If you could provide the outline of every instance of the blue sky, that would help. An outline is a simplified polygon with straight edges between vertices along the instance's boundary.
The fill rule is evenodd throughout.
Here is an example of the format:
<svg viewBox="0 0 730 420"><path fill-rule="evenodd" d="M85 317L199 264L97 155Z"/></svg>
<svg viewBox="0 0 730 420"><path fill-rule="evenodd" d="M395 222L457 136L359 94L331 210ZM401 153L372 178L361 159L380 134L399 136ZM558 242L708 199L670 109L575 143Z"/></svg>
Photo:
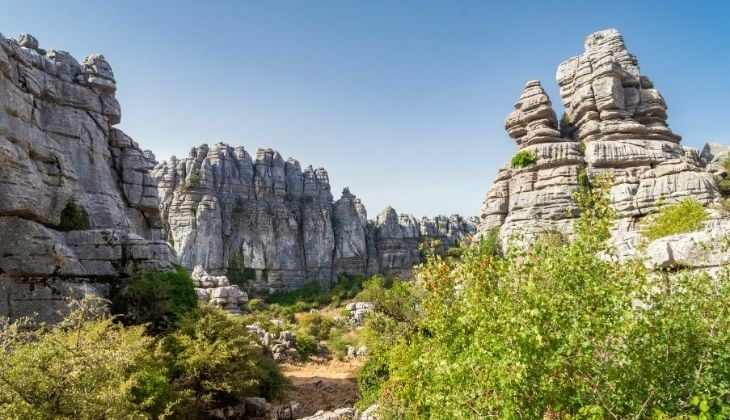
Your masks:
<svg viewBox="0 0 730 420"><path fill-rule="evenodd" d="M376 1L103 1L60 1L1 0L0 32L12 38L25 31L38 37L42 48L67 50L80 60L90 52L103 52L115 71L123 114L121 128L162 161L171 155L186 156L191 146L221 141L246 147L253 155L259 146L271 147L306 164L327 168L336 199L345 185L362 198L372 218L387 205L418 215L459 213L477 216L483 197L498 170L515 152L515 143L504 133L503 120L513 107L526 80L541 79L559 115L562 111L554 76L558 63L583 51L583 37L594 31L616 26L623 34L630 51L638 56L642 72L653 80L669 104L669 124L689 145L699 148L708 140L730 143L730 2L626 1L599 2Z"/></svg>

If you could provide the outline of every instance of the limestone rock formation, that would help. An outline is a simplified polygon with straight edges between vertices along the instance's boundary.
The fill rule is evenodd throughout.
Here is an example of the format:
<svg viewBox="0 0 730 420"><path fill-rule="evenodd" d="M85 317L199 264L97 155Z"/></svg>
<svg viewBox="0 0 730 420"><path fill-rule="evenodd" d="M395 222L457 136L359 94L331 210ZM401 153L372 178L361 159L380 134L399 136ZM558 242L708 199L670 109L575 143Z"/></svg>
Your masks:
<svg viewBox="0 0 730 420"><path fill-rule="evenodd" d="M617 242L631 245L637 219L655 211L659 202L672 203L691 196L705 205L720 197L713 174L704 170L706 164L696 150L681 146L679 136L672 132L667 125L667 105L660 93L647 76L640 74L637 58L629 53L619 32L612 28L587 36L583 53L564 62L558 67L557 78L565 111L560 128L548 97L537 81L528 82L519 101L505 123L509 135L516 140L519 150L530 151L536 158L535 163L521 167L507 165L501 169L484 202L479 234L499 226L504 241L516 232L530 234L543 229L564 231L569 234L577 209L570 195L588 177L607 172L613 175L611 198L622 219L617 221L614 234Z"/></svg>
<svg viewBox="0 0 730 420"><path fill-rule="evenodd" d="M369 221L364 204L345 187L339 200L333 201L326 169L308 167L303 170L299 162L291 158L285 160L277 151L259 148L254 158L243 148L220 143L213 146L203 145L192 149L186 159L172 158L155 166L153 171L160 194L160 207L169 239L177 253L181 264L190 269L200 264L209 273L226 273L233 283L247 283L252 292L298 289L312 280L327 288L342 273L357 275L382 274L404 275L421 260L418 245L426 239L440 239L443 247L457 246L459 241L476 232L476 222L458 216L417 219L410 215L398 214L391 208L386 209L373 221Z"/></svg>
<svg viewBox="0 0 730 420"><path fill-rule="evenodd" d="M243 313L242 307L248 301L248 297L246 293L240 290L239 285L231 285L226 276L212 276L203 270L202 266L196 266L191 275L195 288L199 300L225 310L230 313L237 314Z"/></svg>
<svg viewBox="0 0 730 420"><path fill-rule="evenodd" d="M105 294L110 285L117 283L118 278L138 271L170 269L173 258L170 248L162 239L156 184L150 174L139 146L114 126L121 118L120 106L115 98L116 85L111 67L101 54L93 54L80 63L67 52L40 49L38 40L25 33L17 40L7 39L0 34L0 187L0 316L20 317L37 313L42 320L52 321L58 318L57 311L66 307L65 299L89 293Z"/></svg>

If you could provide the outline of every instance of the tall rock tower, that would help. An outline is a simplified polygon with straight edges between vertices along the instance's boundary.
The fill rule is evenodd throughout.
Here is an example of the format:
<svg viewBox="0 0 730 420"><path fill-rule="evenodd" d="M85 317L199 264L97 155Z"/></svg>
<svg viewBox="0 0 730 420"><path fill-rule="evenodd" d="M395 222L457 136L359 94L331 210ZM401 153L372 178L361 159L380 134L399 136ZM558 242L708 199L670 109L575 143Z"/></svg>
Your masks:
<svg viewBox="0 0 730 420"><path fill-rule="evenodd" d="M586 36L584 52L563 62L558 68L557 79L565 112L560 128L549 99L537 81L528 82L519 101L505 123L509 135L517 141L518 149L531 152L537 159L533 164L522 167L507 165L502 167L484 202L480 234L499 226L503 240L517 232L529 234L544 229L558 229L570 234L572 221L579 214L571 196L583 174L593 176L602 173L613 174L611 198L621 217L616 224L614 233L634 230L637 219L656 210L659 201L671 203L690 196L706 205L720 196L713 176L705 171L696 149L683 147L678 136L667 126L667 104L649 78L641 74L636 57L628 52L621 34L616 29L609 29Z"/></svg>

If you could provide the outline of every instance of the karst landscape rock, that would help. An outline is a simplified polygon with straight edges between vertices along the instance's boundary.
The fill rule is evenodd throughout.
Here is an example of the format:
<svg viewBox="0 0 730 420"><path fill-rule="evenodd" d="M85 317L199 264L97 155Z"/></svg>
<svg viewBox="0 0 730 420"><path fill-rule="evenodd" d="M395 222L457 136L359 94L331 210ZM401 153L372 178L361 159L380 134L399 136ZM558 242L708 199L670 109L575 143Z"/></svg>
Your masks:
<svg viewBox="0 0 730 420"><path fill-rule="evenodd" d="M518 264L503 252L513 247L527 248L539 236L558 234L563 244L577 237L575 226L581 215L574 193L592 190L592 181L604 176L610 179L610 206L616 211L610 227L610 252L584 251L594 259L619 265L631 261L651 275L710 274L713 281L721 277L729 262L730 147L710 142L700 151L683 145L680 136L669 128L668 107L658 88L640 69L618 30L608 28L585 37L584 52L561 63L555 73L564 115L560 119L541 81L528 81L503 126L517 147L514 158L500 168L485 197L480 217L458 215L417 218L389 207L369 218L365 203L347 188L333 196L328 171L305 165L268 147L254 149L222 143L192 147L187 156L159 159L116 127L122 118L113 69L102 54L92 54L79 62L67 52L42 48L38 40L26 33L13 40L0 34L0 321L32 317L51 326L64 319L67 304L88 295L106 298L118 297L145 273L179 273L190 286L191 314L202 307L215 312L205 322L232 322L223 329L199 333L164 307L161 327L147 320L137 324L161 343L177 328L195 332L169 346L177 350L190 341L203 348L206 334L216 343L202 359L220 361L222 342L246 337L235 344L252 361L244 368L278 371L280 363L301 368L308 356L337 361L361 368L375 348L356 340L374 315L391 334L385 338L407 350L414 342L429 343L445 325L422 323L420 318L474 293L469 276L520 271L487 271L488 264ZM320 411L293 401L269 401L254 395L195 410L212 418L297 418L324 419L378 419L379 399L355 410L352 403L361 397L355 383L356 396ZM696 230L648 240L644 228L664 207L690 199L705 217ZM424 310L425 297L408 295L394 277L414 285L413 268L428 260L440 277L419 291L424 294L435 291L446 297ZM495 240L496 248L470 271L459 268L465 248ZM318 379L297 386L336 394L338 389ZM514 333L524 343L536 335L536 349L552 331ZM387 365L366 366L377 379L388 380ZM479 277L476 294L499 288ZM152 284L150 300L174 292ZM324 294L345 283L354 293ZM638 299L629 305L643 310L650 307ZM296 294L314 286L319 295ZM396 291L409 299L389 301ZM478 327L457 325L469 334ZM115 325L129 322L121 313ZM640 299L651 299L655 286ZM497 275L494 284L509 281ZM465 348L473 343L461 336ZM474 399L485 398L480 388ZM292 295L304 301L287 302ZM470 361L463 366L480 368Z"/></svg>
<svg viewBox="0 0 730 420"><path fill-rule="evenodd" d="M651 80L640 72L637 58L628 52L622 36L616 29L609 29L586 36L584 53L560 63L556 75L565 112L560 124L548 96L538 80L527 82L514 110L505 121L506 132L516 141L518 149L535 156L535 162L524 166L508 164L501 168L483 203L480 228L481 236L498 227L504 244L518 236L529 237L542 233L557 231L569 236L579 210L571 194L593 177L606 174L614 179L610 191L612 203L618 213L612 239L622 257L635 256L641 242L640 221L660 206L691 198L705 205L718 202L721 196L717 183L726 174L723 164L728 149L720 145L707 145L701 154L695 149L681 145L681 137L671 131L667 123L667 104ZM704 233L688 233L675 238L661 239L648 247L651 258L658 268L676 264L688 267L717 267L724 258L719 255L708 259L715 262L707 263L685 259L681 263L675 261L671 251L659 252L676 246L683 249L679 254L695 253L701 256L700 245L728 230L720 212L711 210L714 218Z"/></svg>
<svg viewBox="0 0 730 420"><path fill-rule="evenodd" d="M0 36L0 250L0 316L21 317L38 313L43 320L58 320L57 311L67 307L66 298L93 294L105 295L119 278L136 272L170 269L175 259L168 244L163 240L157 188L138 145L114 126L120 122L121 112L115 95L116 84L111 67L101 54L92 54L80 62L64 51L40 49L38 40L24 33L17 41Z"/></svg>
<svg viewBox="0 0 730 420"><path fill-rule="evenodd" d="M160 194L160 208L168 236L182 265L190 269L199 265L209 272L224 273L234 270L251 282L253 291L262 292L297 289L314 280L325 288L337 280L338 274L363 275L385 274L392 275L405 274L423 259L418 246L427 241L438 241L442 251L458 245L476 232L476 219L457 215L418 219L408 214L399 214L392 208L386 208L373 220L369 220L364 204L345 187L339 199L333 202L328 173L324 168L303 167L295 158L284 159L278 151L260 148L253 156L243 148L220 143L213 146L203 145L193 148L185 160L174 157L155 166L152 172L156 180Z"/></svg>

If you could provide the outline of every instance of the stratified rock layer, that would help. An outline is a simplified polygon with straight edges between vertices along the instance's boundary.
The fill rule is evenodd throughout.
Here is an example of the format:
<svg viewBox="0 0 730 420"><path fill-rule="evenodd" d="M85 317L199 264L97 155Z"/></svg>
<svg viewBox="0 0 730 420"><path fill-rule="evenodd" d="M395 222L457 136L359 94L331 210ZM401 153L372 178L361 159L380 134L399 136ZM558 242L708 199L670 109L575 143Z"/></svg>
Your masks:
<svg viewBox="0 0 730 420"><path fill-rule="evenodd" d="M113 127L121 118L120 106L114 96L116 85L111 67L101 54L92 54L80 63L66 52L40 49L36 39L24 33L18 40L7 39L0 34L0 191L0 316L20 317L37 313L41 320L54 321L58 316L57 311L66 307L66 298L92 293L103 294L118 278L138 271L170 269L173 258L170 248L162 239L156 184L150 175L139 146L123 133ZM70 215L76 215L76 225L69 223ZM84 230L61 231L61 225L66 230L76 227Z"/></svg>
<svg viewBox="0 0 730 420"><path fill-rule="evenodd" d="M189 268L199 265L210 273L239 272L238 280L247 283L251 291L294 290L314 280L326 289L341 273L364 275L380 273L402 275L420 262L419 243L428 238L441 239L445 246L456 246L460 239L476 232L476 225L457 216L426 219L419 222L411 215L399 215L391 208L387 209L373 221L368 221L365 206L346 187L338 201L333 201L327 171L322 168L302 167L296 159L284 160L279 153L270 149L259 149L253 157L243 148L220 143L213 146L204 145L192 149L186 159L173 158L156 166L154 171L161 197L160 205L170 241L176 250L181 264Z"/></svg>
<svg viewBox="0 0 730 420"><path fill-rule="evenodd" d="M613 175L611 198L621 217L616 223L614 235L617 242L621 243L634 236L637 219L655 211L659 202L671 203L690 197L706 205L720 196L713 174L705 170L705 165L697 151L680 145L680 138L670 130L667 124L667 104L648 77L640 74L637 59L627 51L622 36L613 28L586 36L585 52L562 63L558 68L557 77L565 112L560 129L548 96L537 81L528 82L519 101L505 123L509 135L516 140L519 150L530 152L536 159L535 163L522 167L506 166L501 169L484 202L480 227L480 235L499 226L503 241L517 233L530 235L543 230L559 230L570 234L572 223L578 212L571 195L582 182L595 175L606 173Z"/></svg>

